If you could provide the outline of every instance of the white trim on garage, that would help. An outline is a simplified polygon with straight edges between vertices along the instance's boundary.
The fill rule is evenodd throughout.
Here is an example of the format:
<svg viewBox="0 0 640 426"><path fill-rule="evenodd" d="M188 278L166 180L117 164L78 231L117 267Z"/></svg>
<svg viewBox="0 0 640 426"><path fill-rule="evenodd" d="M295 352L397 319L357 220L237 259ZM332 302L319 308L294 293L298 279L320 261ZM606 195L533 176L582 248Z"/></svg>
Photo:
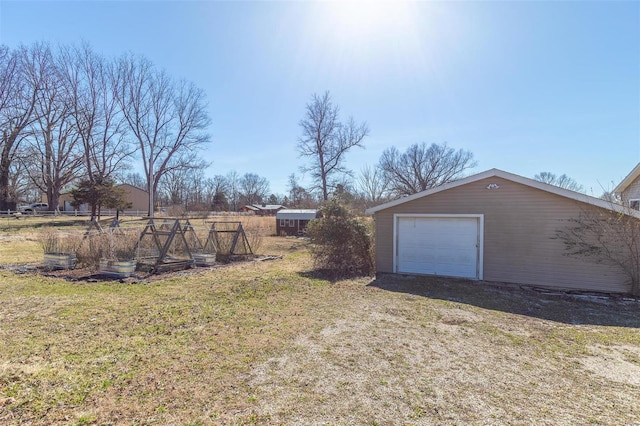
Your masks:
<svg viewBox="0 0 640 426"><path fill-rule="evenodd" d="M471 278L481 280L483 279L484 223L484 214L403 214L394 214L393 225L393 271L396 273L403 273L398 270L398 253L399 223L401 218L430 218L439 219L437 218L452 219L458 218L465 219L473 218L477 219L477 249L476 272L476 276Z"/></svg>

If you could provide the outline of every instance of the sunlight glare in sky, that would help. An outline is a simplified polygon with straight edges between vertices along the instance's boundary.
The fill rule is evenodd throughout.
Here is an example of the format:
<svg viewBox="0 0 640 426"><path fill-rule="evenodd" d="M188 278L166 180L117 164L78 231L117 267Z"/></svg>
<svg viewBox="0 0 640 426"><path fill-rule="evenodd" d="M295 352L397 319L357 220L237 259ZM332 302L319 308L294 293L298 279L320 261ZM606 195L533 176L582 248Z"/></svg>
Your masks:
<svg viewBox="0 0 640 426"><path fill-rule="evenodd" d="M347 167L357 172L363 164L376 165L384 149L394 145L402 152L413 143L449 143L452 147L470 150L478 161L477 172L495 167L529 177L544 170L570 176L597 194L602 185L621 181L640 159L640 77L640 2L484 1L190 1L0 1L0 43L14 48L23 43L79 44L85 41L109 58L128 52L143 55L173 76L190 80L207 92L213 143L203 157L213 163L207 175L251 172L270 179L273 193L285 193L288 175L298 171L302 162L295 147L300 134L299 121L312 94L330 92L343 117L367 122L371 130L365 148L347 156Z"/></svg>
<svg viewBox="0 0 640 426"><path fill-rule="evenodd" d="M327 3L326 15L323 20L330 25L335 36L341 41L361 45L378 39L382 36L394 36L402 32L409 31L412 24L412 18L410 12L411 3L380 1L345 1Z"/></svg>
<svg viewBox="0 0 640 426"><path fill-rule="evenodd" d="M316 2L307 18L306 33L306 43L303 49L306 63L314 63L320 75L332 76L340 81L347 81L359 87L368 87L379 84L385 76L396 76L405 75L409 69L419 74L423 73L428 64L427 55L431 56L434 52L430 40L437 39L432 34L439 28L422 15L421 23L415 18L420 15L417 10L417 4L410 2L364 1L345 1L341 2ZM333 87L337 91L341 87Z"/></svg>

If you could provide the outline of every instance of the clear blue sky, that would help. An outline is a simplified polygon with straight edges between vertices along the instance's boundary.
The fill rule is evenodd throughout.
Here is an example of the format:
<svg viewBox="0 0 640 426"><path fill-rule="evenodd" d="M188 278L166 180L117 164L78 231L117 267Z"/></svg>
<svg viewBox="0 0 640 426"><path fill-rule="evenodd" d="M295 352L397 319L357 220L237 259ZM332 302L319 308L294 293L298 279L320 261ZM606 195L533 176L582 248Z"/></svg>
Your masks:
<svg viewBox="0 0 640 426"><path fill-rule="evenodd" d="M349 153L346 164L356 172L365 164L376 164L384 148L394 145L402 151L416 142L442 143L472 151L478 162L475 173L495 167L528 177L542 171L568 174L599 197L602 186L611 189L640 161L640 1L559 2L415 2L411 3L345 2L84 1L0 1L0 43L11 46L38 41L67 44L86 41L105 56L116 56L126 51L142 54L175 76L193 81L207 92L210 110L212 143L204 156L213 163L207 174L225 174L231 170L256 173L271 180L272 192L284 193L288 175L297 171L303 160L297 157L296 144L301 132L298 123L312 94L329 90L345 116L368 122L371 132L364 149Z"/></svg>

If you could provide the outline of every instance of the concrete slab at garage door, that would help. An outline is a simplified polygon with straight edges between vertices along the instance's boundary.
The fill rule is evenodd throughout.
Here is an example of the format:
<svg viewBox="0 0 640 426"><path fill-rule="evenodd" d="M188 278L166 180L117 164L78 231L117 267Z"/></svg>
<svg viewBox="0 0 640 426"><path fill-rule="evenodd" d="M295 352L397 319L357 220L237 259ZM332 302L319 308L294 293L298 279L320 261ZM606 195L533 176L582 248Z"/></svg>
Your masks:
<svg viewBox="0 0 640 426"><path fill-rule="evenodd" d="M399 215L396 219L396 272L446 276L481 279L481 217L475 216L421 216Z"/></svg>

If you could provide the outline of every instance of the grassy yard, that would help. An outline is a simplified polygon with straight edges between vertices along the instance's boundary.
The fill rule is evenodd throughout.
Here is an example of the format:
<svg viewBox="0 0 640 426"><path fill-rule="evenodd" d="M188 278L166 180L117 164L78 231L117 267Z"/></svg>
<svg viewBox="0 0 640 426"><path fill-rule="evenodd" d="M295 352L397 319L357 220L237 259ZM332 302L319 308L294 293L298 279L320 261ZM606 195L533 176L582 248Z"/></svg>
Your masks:
<svg viewBox="0 0 640 426"><path fill-rule="evenodd" d="M0 271L0 425L69 425L352 424L356 425L491 424L633 424L640 421L640 303L634 301L579 298L545 294L533 290L455 280L391 276L330 282L314 276L305 241L265 236L260 253L283 255L281 260L233 264L218 268L202 268L138 284L70 282L63 279ZM0 263L13 263L4 258L29 249L31 229L5 231L0 251ZM23 259L37 261L36 250Z"/></svg>

